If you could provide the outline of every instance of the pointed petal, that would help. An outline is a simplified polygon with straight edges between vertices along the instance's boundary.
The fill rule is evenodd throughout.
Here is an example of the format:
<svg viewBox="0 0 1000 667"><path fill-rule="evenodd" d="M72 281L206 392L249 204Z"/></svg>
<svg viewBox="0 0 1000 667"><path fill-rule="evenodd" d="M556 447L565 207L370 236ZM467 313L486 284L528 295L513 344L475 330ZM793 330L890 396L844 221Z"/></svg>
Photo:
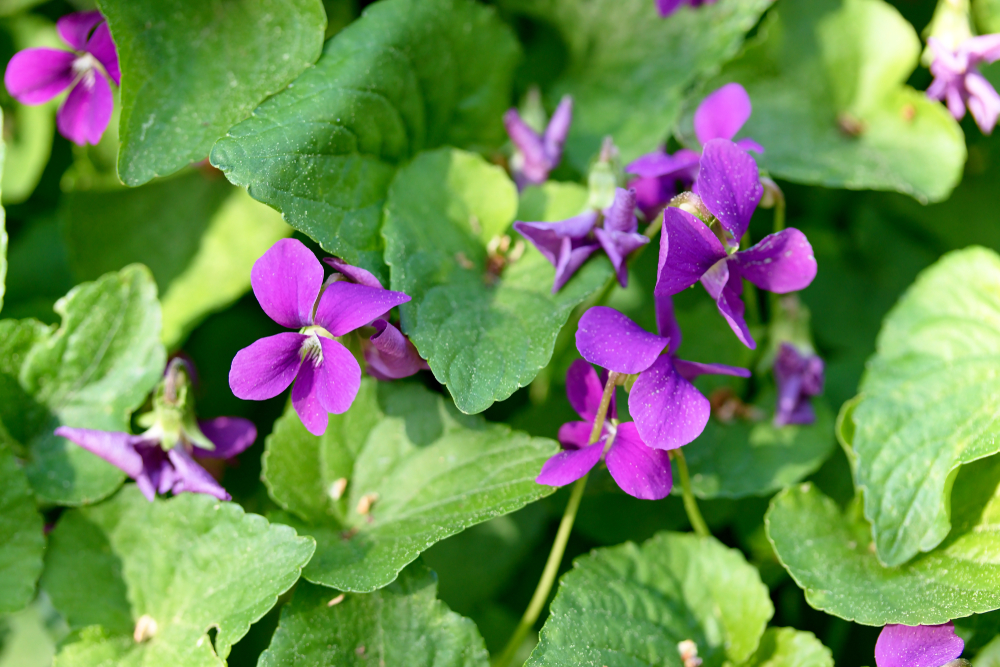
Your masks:
<svg viewBox="0 0 1000 667"><path fill-rule="evenodd" d="M561 100L549 121L542 138L544 153L550 169L556 167L561 160L563 149L572 121L573 99L567 94Z"/></svg>
<svg viewBox="0 0 1000 667"><path fill-rule="evenodd" d="M687 149L681 149L671 155L661 150L643 155L627 165L625 169L626 173L633 174L642 177L656 177L673 175L679 178L697 167L701 156L694 151Z"/></svg>
<svg viewBox="0 0 1000 667"><path fill-rule="evenodd" d="M728 83L706 97L698 107L694 115L694 128L697 139L703 145L714 139L724 139L731 140L750 117L752 110L750 98L743 86L737 83Z"/></svg>
<svg viewBox="0 0 1000 667"><path fill-rule="evenodd" d="M691 381L701 375L725 375L739 377L748 378L752 375L751 370L717 363L707 363L695 362L674 358L674 366L678 373L686 380Z"/></svg>
<svg viewBox="0 0 1000 667"><path fill-rule="evenodd" d="M380 319L372 323L378 333L370 337L371 347L367 347L364 354L369 374L378 379L385 380L399 379L410 376L421 370L428 369L428 365L419 355L414 345L394 326L385 320Z"/></svg>
<svg viewBox="0 0 1000 667"><path fill-rule="evenodd" d="M331 256L323 259L322 261L347 278L352 282L374 288L379 289L383 289L381 282L370 272L362 268L353 266L338 257Z"/></svg>
<svg viewBox="0 0 1000 667"><path fill-rule="evenodd" d="M558 441L562 444L564 449L573 450L581 449L590 445L590 436L593 424L585 421L567 422L561 426L558 433Z"/></svg>
<svg viewBox="0 0 1000 667"><path fill-rule="evenodd" d="M592 366L583 359L578 359L573 361L567 372L566 379L566 393L571 406L583 419L591 423L595 420L603 394L603 383Z"/></svg>
<svg viewBox="0 0 1000 667"><path fill-rule="evenodd" d="M545 157L542 139L521 117L517 109L511 108L503 115L503 123L512 143L528 162L537 163L544 161Z"/></svg>
<svg viewBox="0 0 1000 667"><path fill-rule="evenodd" d="M965 76L965 86L969 93L967 104L970 112L982 132L987 135L991 134L1000 115L1000 96L986 78L974 70Z"/></svg>
<svg viewBox="0 0 1000 667"><path fill-rule="evenodd" d="M742 138L735 141L736 145L745 151L753 151L759 154L763 154L765 150L759 143L752 139L748 138Z"/></svg>
<svg viewBox="0 0 1000 667"><path fill-rule="evenodd" d="M701 159L698 180L698 192L707 208L737 240L743 236L763 193L756 162L749 154L727 139L714 139L707 142Z"/></svg>
<svg viewBox="0 0 1000 667"><path fill-rule="evenodd" d="M9 93L22 104L37 105L47 102L68 88L76 78L71 67L76 56L69 52L45 48L30 48L18 52L10 59L5 73L4 82Z"/></svg>
<svg viewBox="0 0 1000 667"><path fill-rule="evenodd" d="M315 370L316 392L320 404L327 413L342 414L348 410L356 397L360 386L361 368L353 355L342 343L320 336L323 357L322 362Z"/></svg>
<svg viewBox="0 0 1000 667"><path fill-rule="evenodd" d="M654 304L657 323L657 329L660 336L670 339L670 351L675 354L682 342L682 333L678 323L674 314L674 309L671 295L658 295L654 293Z"/></svg>
<svg viewBox="0 0 1000 667"><path fill-rule="evenodd" d="M719 311L727 321L739 340L750 349L756 349L756 344L744 319L745 305L740 297L743 290L742 281L738 270L731 270L729 280L716 300L717 306Z"/></svg>
<svg viewBox="0 0 1000 667"><path fill-rule="evenodd" d="M230 388L237 397L244 400L265 400L276 396L285 390L295 378L302 364L301 349L308 336L296 333L287 332L261 339L239 351L233 359L229 376Z"/></svg>
<svg viewBox="0 0 1000 667"><path fill-rule="evenodd" d="M726 257L726 252L719 240L703 222L693 215L676 207L669 207L663 212L664 217L660 243L660 250L657 279L654 294L666 296L676 294L693 285L715 264Z"/></svg>
<svg viewBox="0 0 1000 667"><path fill-rule="evenodd" d="M629 233L636 232L638 228L638 223L635 215L636 201L635 191L622 188L616 188L615 196L611 206L604 211L604 218L603 229L610 232L624 232Z"/></svg>
<svg viewBox="0 0 1000 667"><path fill-rule="evenodd" d="M584 359L594 364L612 371L631 374L640 372L650 367L670 341L663 337L648 333L623 314L609 307L597 306L586 311L580 320L576 334L577 347Z"/></svg>
<svg viewBox="0 0 1000 667"><path fill-rule="evenodd" d="M812 248L805 235L795 228L787 228L777 233L766 236L759 243L748 249L735 253L731 261L735 261L739 266L741 275L762 289L781 294L805 289L812 282L817 272L817 265Z"/></svg>
<svg viewBox="0 0 1000 667"><path fill-rule="evenodd" d="M137 444L135 448L142 458L143 466L141 474L135 478L137 486L147 499L152 502L157 494L165 494L171 490L177 478L177 474L166 453L161 447L159 442L144 442Z"/></svg>
<svg viewBox="0 0 1000 667"><path fill-rule="evenodd" d="M234 457L251 446L256 439L257 434L256 427L249 420L237 417L218 417L213 419L199 421L199 427L204 435L215 445L215 450L208 450L197 447L192 448L194 455L203 458L225 459Z"/></svg>
<svg viewBox="0 0 1000 667"><path fill-rule="evenodd" d="M684 0L656 0L657 9L661 17L665 17L675 12L684 2Z"/></svg>
<svg viewBox="0 0 1000 667"><path fill-rule="evenodd" d="M312 252L299 240L287 238L278 241L256 261L251 271L251 282L254 293L263 310L271 319L287 328L297 329L312 324L312 311L323 283L323 267Z"/></svg>
<svg viewBox="0 0 1000 667"><path fill-rule="evenodd" d="M169 458L176 472L176 478L172 487L172 492L176 494L184 492L197 493L209 495L223 501L231 500L231 496L226 491L217 481L186 452L182 446L175 446L167 452Z"/></svg>
<svg viewBox="0 0 1000 667"><path fill-rule="evenodd" d="M608 256L615 270L619 282L622 287L627 287L628 273L627 259L630 254L650 241L645 235L633 232L632 233L613 231L598 228L593 231L598 241Z"/></svg>
<svg viewBox="0 0 1000 667"><path fill-rule="evenodd" d="M574 248L572 240L565 236L562 240L562 246L555 267L555 274L552 293L557 293L599 246L599 243L590 243Z"/></svg>
<svg viewBox="0 0 1000 667"><path fill-rule="evenodd" d="M643 442L656 449L673 449L689 443L700 435L708 422L711 410L709 401L689 382L676 371L671 356L661 356L650 368L640 374L632 388L629 398L629 408Z"/></svg>
<svg viewBox="0 0 1000 667"><path fill-rule="evenodd" d="M316 385L316 367L308 361L303 363L294 383L291 394L292 404L303 425L313 435L320 436L324 434L328 425L328 413L320 403Z"/></svg>
<svg viewBox="0 0 1000 667"><path fill-rule="evenodd" d="M553 266L557 266L563 239L567 237L571 239L583 239L592 230L597 219L597 211L589 211L562 221L552 223L516 221L513 226L524 238L534 245Z"/></svg>
<svg viewBox="0 0 1000 667"><path fill-rule="evenodd" d="M56 28L61 38L76 51L84 51L88 38L95 26L103 22L104 18L99 11L87 11L68 14L62 17L57 21Z"/></svg>
<svg viewBox="0 0 1000 667"><path fill-rule="evenodd" d="M960 45L960 49L979 62L993 63L1000 58L1000 34L986 34L967 39Z"/></svg>
<svg viewBox="0 0 1000 667"><path fill-rule="evenodd" d="M672 473L668 451L649 447L641 439L634 423L618 424L615 440L606 457L606 463L610 474L621 489L633 497L649 500L659 500L669 495L672 487Z"/></svg>
<svg viewBox="0 0 1000 667"><path fill-rule="evenodd" d="M964 648L964 641L955 635L953 623L949 622L943 625L925 626L886 625L880 634L875 647L876 667L940 667L960 656Z"/></svg>
<svg viewBox="0 0 1000 667"><path fill-rule="evenodd" d="M544 464L540 473L536 479L536 483L552 486L563 486L571 483L579 479L589 472L600 460L604 446L603 437L599 442L581 449L564 451L552 457Z"/></svg>
<svg viewBox="0 0 1000 667"><path fill-rule="evenodd" d="M136 451L135 446L145 441L142 437L119 432L112 432L61 426L55 429L55 435L68 439L120 469L133 479L139 477L143 470L143 461L141 455Z"/></svg>
<svg viewBox="0 0 1000 667"><path fill-rule="evenodd" d="M410 297L401 292L341 281L333 283L326 288L321 296L316 312L315 322L335 336L341 336L370 323L386 314L394 307L410 301Z"/></svg>
<svg viewBox="0 0 1000 667"><path fill-rule="evenodd" d="M102 22L95 30L85 46L85 50L93 55L99 61L116 85L120 85L120 71L118 58L115 45L112 39L107 22Z"/></svg>

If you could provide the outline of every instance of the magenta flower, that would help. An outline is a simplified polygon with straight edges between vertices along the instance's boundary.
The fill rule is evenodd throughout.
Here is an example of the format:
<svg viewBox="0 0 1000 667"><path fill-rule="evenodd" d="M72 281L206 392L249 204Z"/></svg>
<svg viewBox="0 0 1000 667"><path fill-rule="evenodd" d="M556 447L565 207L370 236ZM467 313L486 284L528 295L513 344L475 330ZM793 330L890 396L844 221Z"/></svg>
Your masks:
<svg viewBox="0 0 1000 667"><path fill-rule="evenodd" d="M624 492L641 499L655 500L667 497L672 487L672 476L668 452L648 447L641 439L634 423L617 423L614 397L610 404L600 437L596 443L589 442L606 380L606 373L600 377L589 364L582 360L575 360L567 373L567 396L573 408L585 421L564 423L559 432L559 440L564 450L547 461L536 479L536 483L554 486L563 486L578 480L594 468L603 457L611 476Z"/></svg>
<svg viewBox="0 0 1000 667"><path fill-rule="evenodd" d="M57 124L61 134L78 145L97 144L108 125L113 109L113 98L109 80L120 85L120 74L117 53L106 22L98 10L71 14L61 18L57 23L58 34L75 52L44 48L31 48L16 53L8 64L5 75L5 84L10 94L22 104L37 105L45 103L69 88L69 94L60 107L57 116Z"/></svg>
<svg viewBox="0 0 1000 667"><path fill-rule="evenodd" d="M626 167L626 172L639 176L629 184L637 191L638 205L647 220L651 220L677 193L690 188L697 178L700 155L693 150L682 149L671 155L661 150L641 156ZM694 117L694 129L697 140L703 146L713 139L732 139L740 130L752 113L751 101L745 89L739 83L728 83L706 97L697 108ZM762 153L764 149L752 139L744 138L736 142L741 148Z"/></svg>
<svg viewBox="0 0 1000 667"><path fill-rule="evenodd" d="M613 204L601 213L594 209L563 221L551 223L517 221L513 227L540 251L556 270L552 293L557 292L593 252L602 247L614 266L620 284L625 288L628 278L626 258L636 249L649 242L649 238L638 232L638 223L635 213L636 197L634 191L617 188Z"/></svg>
<svg viewBox="0 0 1000 667"><path fill-rule="evenodd" d="M547 180L549 172L561 162L563 147L571 125L573 103L571 97L565 96L560 102L548 123L544 132L541 136L523 120L517 110L511 107L503 117L504 124L516 151L511 161L511 170L519 191L529 185L535 185L543 183Z"/></svg>
<svg viewBox="0 0 1000 667"><path fill-rule="evenodd" d="M712 228L690 213L675 207L665 208L657 281L654 293L660 297L678 293L699 281L716 301L718 309L741 341L753 350L756 346L744 319L745 307L741 299L744 278L762 289L781 294L801 290L808 286L816 275L816 263L811 246L803 233L792 227L767 236L751 248L737 252L739 241L747 230L752 215L763 193L756 164L751 156L735 144L725 139L715 139L706 144L700 166L697 189L705 207L718 219L718 227Z"/></svg>
<svg viewBox="0 0 1000 667"><path fill-rule="evenodd" d="M941 40L931 37L927 42L935 56L930 69L935 78L927 90L928 97L944 101L951 114L959 121L963 118L967 107L983 134L991 134L1000 113L1000 96L989 82L979 71L978 66L983 63L992 63L1000 58L1000 34L991 34L966 39L954 50L949 49Z"/></svg>
<svg viewBox="0 0 1000 667"><path fill-rule="evenodd" d="M207 494L222 500L231 500L230 496L220 484L191 457L224 459L231 458L248 448L256 438L256 428L249 420L233 417L221 417L198 422L201 433L216 447L210 450L195 446L185 437L168 449L164 449L162 440L164 435L157 425L140 435L60 426L55 431L56 435L68 439L119 468L135 481L142 494L151 502L157 494L190 492Z"/></svg>
<svg viewBox="0 0 1000 667"><path fill-rule="evenodd" d="M706 364L678 359L676 353L681 341L681 333L674 317L671 297L657 296L655 300L659 335L648 333L626 316L609 307L591 307L581 318L576 335L577 348L585 360L615 372L638 375L629 395L629 407L640 438L650 447L663 450L675 449L691 442L701 434L707 424L711 411L710 403L690 381L703 373L750 377L749 370L718 364Z"/></svg>
<svg viewBox="0 0 1000 667"><path fill-rule="evenodd" d="M815 354L802 355L791 343L783 342L779 348L773 367L774 376L777 384L778 396L774 424L779 427L790 424L811 424L815 422L816 416L809 399L822 393L824 381L824 361Z"/></svg>
<svg viewBox="0 0 1000 667"><path fill-rule="evenodd" d="M954 633L954 625L950 622L942 625L924 626L886 625L880 634L875 647L876 667L941 667L958 658L964 649L964 641Z"/></svg>
<svg viewBox="0 0 1000 667"><path fill-rule="evenodd" d="M265 313L280 325L298 330L261 339L238 352L232 363L229 380L233 393L243 400L265 400L276 396L293 384L292 404L309 433L320 435L325 432L329 413L342 414L352 405L360 385L360 366L350 351L335 339L368 324L410 299L407 295L360 282L337 280L324 284L323 266L302 243L294 239L283 239L274 244L255 264L250 275L253 291ZM338 270L343 275L364 270L350 267Z"/></svg>
<svg viewBox="0 0 1000 667"><path fill-rule="evenodd" d="M698 7L707 4L712 4L717 0L656 0L657 9L662 17L666 17L677 11L683 5L687 5L691 7Z"/></svg>

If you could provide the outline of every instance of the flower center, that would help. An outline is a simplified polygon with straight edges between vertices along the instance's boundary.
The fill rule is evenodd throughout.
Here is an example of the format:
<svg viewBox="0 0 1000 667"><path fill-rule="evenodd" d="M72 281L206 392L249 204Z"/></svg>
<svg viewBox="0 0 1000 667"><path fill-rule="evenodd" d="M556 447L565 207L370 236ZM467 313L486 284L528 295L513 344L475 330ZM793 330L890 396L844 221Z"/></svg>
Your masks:
<svg viewBox="0 0 1000 667"><path fill-rule="evenodd" d="M72 67L75 74L82 75L92 71L97 67L98 63L97 59L91 53L85 53L73 60Z"/></svg>
<svg viewBox="0 0 1000 667"><path fill-rule="evenodd" d="M302 362L309 361L315 366L322 365L323 357L322 348L319 336L324 334L328 337L333 338L330 334L320 327L316 326L302 328L301 333L308 336L301 346L300 353Z"/></svg>

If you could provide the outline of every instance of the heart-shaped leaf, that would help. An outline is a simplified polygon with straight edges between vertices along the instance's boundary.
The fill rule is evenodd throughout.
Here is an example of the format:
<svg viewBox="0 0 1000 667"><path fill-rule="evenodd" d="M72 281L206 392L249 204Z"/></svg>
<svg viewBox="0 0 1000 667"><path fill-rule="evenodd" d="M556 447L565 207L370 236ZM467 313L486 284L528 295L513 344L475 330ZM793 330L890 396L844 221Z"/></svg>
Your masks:
<svg viewBox="0 0 1000 667"><path fill-rule="evenodd" d="M35 584L42 569L42 556L45 546L42 517L38 512L28 484L10 449L0 441L0 613L8 613L19 610L31 600L34 594Z"/></svg>

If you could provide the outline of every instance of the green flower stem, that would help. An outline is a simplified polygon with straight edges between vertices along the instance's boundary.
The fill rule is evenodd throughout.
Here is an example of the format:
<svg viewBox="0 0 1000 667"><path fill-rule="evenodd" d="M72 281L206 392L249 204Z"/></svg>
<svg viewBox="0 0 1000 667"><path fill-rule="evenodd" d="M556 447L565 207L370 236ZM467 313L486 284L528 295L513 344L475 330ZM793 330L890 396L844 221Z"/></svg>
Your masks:
<svg viewBox="0 0 1000 667"><path fill-rule="evenodd" d="M518 625L500 656L493 663L493 667L508 667L527 634L534 625L544 607L556 578L587 482L589 473L575 482L542 574L531 599ZM593 444L600 439L609 406L617 384L618 373L611 372L607 381L597 413L589 442Z"/></svg>
<svg viewBox="0 0 1000 667"><path fill-rule="evenodd" d="M774 206L773 231L775 233L782 231L785 227L785 223L786 201L783 193L780 189L776 189L772 194L775 198Z"/></svg>
<svg viewBox="0 0 1000 667"><path fill-rule="evenodd" d="M746 308L747 319L750 323L757 324L761 323L761 315L757 289L755 285L748 280L743 279L744 291L744 301ZM751 238L748 230L740 241L740 248L745 249L751 247Z"/></svg>
<svg viewBox="0 0 1000 667"><path fill-rule="evenodd" d="M711 536L711 534L700 512L691 488L689 473L685 458L680 448L669 451L671 458L676 462L681 484L684 506L690 522L696 534L703 537Z"/></svg>

